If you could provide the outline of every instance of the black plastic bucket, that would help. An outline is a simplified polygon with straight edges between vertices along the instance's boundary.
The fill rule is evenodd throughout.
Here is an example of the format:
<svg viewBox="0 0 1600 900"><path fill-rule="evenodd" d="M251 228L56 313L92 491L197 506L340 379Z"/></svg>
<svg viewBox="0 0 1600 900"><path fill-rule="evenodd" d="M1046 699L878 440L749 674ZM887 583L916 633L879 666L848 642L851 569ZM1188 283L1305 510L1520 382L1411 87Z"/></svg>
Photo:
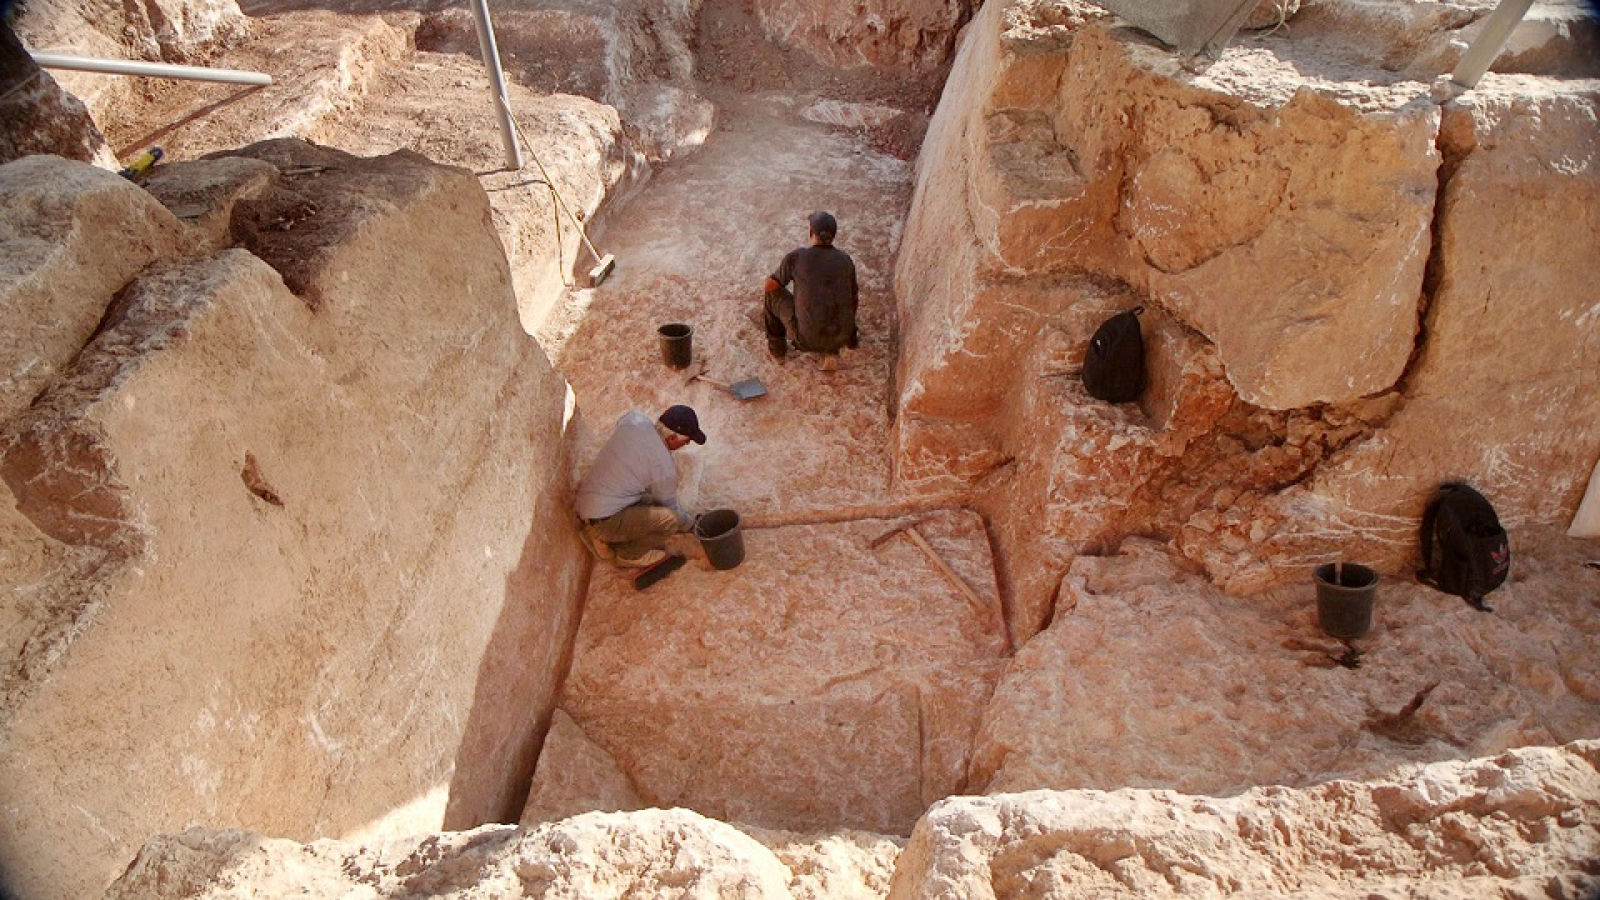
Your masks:
<svg viewBox="0 0 1600 900"><path fill-rule="evenodd" d="M688 367L692 361L692 344L693 330L690 325L683 323L670 323L658 327L662 357L665 364L671 368L682 369Z"/></svg>
<svg viewBox="0 0 1600 900"><path fill-rule="evenodd" d="M1362 637L1370 630L1376 590L1379 582L1377 572L1365 566L1352 563L1329 563L1317 567L1314 571L1319 625L1326 634L1335 638L1350 639Z"/></svg>
<svg viewBox="0 0 1600 900"><path fill-rule="evenodd" d="M731 509L716 509L701 515L695 525L694 532L706 554L707 560L714 569L725 570L735 568L743 561L745 555L739 515Z"/></svg>

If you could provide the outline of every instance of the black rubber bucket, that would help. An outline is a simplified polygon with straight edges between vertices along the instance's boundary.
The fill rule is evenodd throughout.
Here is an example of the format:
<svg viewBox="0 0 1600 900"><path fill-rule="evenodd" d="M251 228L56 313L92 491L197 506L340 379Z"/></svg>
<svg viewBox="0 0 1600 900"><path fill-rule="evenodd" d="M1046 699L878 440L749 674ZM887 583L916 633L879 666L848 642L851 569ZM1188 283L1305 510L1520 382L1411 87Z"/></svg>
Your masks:
<svg viewBox="0 0 1600 900"><path fill-rule="evenodd" d="M1370 630L1376 590L1379 582L1377 572L1365 566L1352 563L1329 563L1317 567L1314 571L1319 625L1326 634L1335 638L1350 639L1362 637Z"/></svg>
<svg viewBox="0 0 1600 900"><path fill-rule="evenodd" d="M739 515L731 509L716 509L701 515L695 525L694 532L706 554L707 560L714 569L727 570L737 567L744 559L745 555Z"/></svg>
<svg viewBox="0 0 1600 900"><path fill-rule="evenodd" d="M692 361L692 344L693 330L690 325L683 323L670 323L658 327L662 357L665 364L671 368L680 369L688 367Z"/></svg>

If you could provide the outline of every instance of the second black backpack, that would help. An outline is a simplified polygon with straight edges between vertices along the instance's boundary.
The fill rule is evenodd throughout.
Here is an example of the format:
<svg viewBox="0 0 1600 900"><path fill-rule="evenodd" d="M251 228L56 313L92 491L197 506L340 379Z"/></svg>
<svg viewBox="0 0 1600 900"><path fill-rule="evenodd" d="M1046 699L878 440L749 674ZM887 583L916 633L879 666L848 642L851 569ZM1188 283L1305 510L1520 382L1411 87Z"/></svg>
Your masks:
<svg viewBox="0 0 1600 900"><path fill-rule="evenodd" d="M1113 403L1129 402L1138 398L1145 386L1144 361L1144 346L1138 317L1143 311L1143 306L1114 315L1103 323L1094 334L1086 353L1082 373L1083 381L1088 392L1098 399Z"/></svg>
<svg viewBox="0 0 1600 900"><path fill-rule="evenodd" d="M1420 537L1424 568L1418 579L1444 592L1463 597L1478 609L1489 610L1482 598L1503 583L1509 572L1510 560L1509 541L1490 502L1479 492L1463 483L1443 485L1424 513Z"/></svg>

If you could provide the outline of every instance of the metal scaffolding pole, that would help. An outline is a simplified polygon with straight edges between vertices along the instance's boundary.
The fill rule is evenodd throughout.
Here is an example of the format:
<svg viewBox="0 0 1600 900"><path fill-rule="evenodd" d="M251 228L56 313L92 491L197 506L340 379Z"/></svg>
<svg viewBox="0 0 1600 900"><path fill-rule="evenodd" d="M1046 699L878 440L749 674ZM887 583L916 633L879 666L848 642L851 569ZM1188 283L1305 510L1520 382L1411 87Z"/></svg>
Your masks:
<svg viewBox="0 0 1600 900"><path fill-rule="evenodd" d="M470 0L480 46L481 55L489 76L497 114L502 132L502 140L508 167L513 170L520 170L523 165L521 149L516 136L494 33L486 0Z"/></svg>
<svg viewBox="0 0 1600 900"><path fill-rule="evenodd" d="M77 57L40 53L30 53L34 61L43 68L113 74L228 83L258 86L271 84L274 80L268 74L239 70L217 69L138 61Z"/></svg>
<svg viewBox="0 0 1600 900"><path fill-rule="evenodd" d="M1467 89L1474 88L1501 51L1515 28L1521 21L1531 6L1534 0L1502 0L1486 21L1483 29L1464 54L1455 69L1451 79L1454 84Z"/></svg>

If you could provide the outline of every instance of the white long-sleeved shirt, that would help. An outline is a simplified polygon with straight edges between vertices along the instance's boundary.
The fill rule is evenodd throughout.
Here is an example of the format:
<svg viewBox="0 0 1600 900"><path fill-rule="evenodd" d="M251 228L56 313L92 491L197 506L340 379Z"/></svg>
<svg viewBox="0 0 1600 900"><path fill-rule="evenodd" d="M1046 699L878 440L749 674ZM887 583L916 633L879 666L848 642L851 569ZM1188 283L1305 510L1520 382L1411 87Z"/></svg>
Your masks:
<svg viewBox="0 0 1600 900"><path fill-rule="evenodd" d="M659 434L653 421L638 411L629 411L620 418L611 436L601 450L588 474L580 484L575 505L578 516L589 520L606 518L643 500L672 509L686 528L691 520L677 504L678 479L671 453Z"/></svg>

